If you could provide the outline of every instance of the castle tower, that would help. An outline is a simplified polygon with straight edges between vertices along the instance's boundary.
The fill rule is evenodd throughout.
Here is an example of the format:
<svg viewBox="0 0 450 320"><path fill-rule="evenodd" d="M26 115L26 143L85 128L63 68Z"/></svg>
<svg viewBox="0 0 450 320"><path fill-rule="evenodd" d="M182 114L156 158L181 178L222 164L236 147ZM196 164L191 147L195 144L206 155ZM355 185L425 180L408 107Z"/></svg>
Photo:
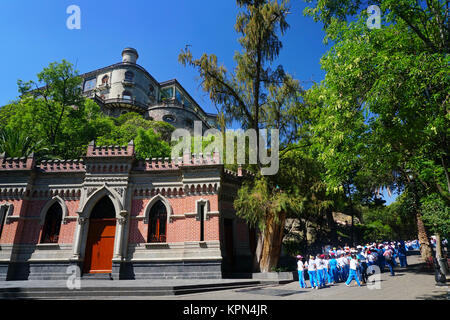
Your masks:
<svg viewBox="0 0 450 320"><path fill-rule="evenodd" d="M135 64L139 56L137 50L133 48L125 48L122 52L122 62L134 63Z"/></svg>

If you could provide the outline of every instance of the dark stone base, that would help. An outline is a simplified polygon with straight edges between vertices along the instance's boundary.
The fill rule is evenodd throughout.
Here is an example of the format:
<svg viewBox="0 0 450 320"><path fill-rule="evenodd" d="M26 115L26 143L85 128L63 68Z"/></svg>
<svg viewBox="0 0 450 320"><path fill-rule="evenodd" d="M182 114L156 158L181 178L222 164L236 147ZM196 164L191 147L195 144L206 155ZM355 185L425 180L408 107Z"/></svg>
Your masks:
<svg viewBox="0 0 450 320"><path fill-rule="evenodd" d="M0 281L6 281L7 279L7 277L9 265L8 263L0 263Z"/></svg>
<svg viewBox="0 0 450 320"><path fill-rule="evenodd" d="M64 280L68 279L71 275L75 275L80 276L79 269L77 272L76 268L69 269L69 266L75 266L77 265L67 262L40 262L38 263L11 263L8 270L7 280Z"/></svg>
<svg viewBox="0 0 450 320"><path fill-rule="evenodd" d="M233 259L229 259L225 257L222 261L222 270L223 274L242 273L249 273L253 272L253 257L251 256L236 256L238 257L233 257Z"/></svg>
<svg viewBox="0 0 450 320"><path fill-rule="evenodd" d="M180 262L131 262L113 263L112 274L113 279L125 279L129 280L134 279L218 279L222 278L221 261L211 261L207 262L203 261L184 261Z"/></svg>

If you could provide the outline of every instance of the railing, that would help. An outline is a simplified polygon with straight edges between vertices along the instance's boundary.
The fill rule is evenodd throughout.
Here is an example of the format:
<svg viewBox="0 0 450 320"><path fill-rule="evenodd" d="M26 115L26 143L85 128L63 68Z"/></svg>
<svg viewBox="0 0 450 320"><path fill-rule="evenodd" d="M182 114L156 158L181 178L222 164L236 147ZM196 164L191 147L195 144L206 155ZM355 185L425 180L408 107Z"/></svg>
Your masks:
<svg viewBox="0 0 450 320"><path fill-rule="evenodd" d="M147 110L147 108L150 106L146 104L145 104L135 100L135 99L114 98L106 99L101 99L99 96L98 98L105 104L111 104L116 103L123 104L127 104L135 106L137 106L142 109Z"/></svg>

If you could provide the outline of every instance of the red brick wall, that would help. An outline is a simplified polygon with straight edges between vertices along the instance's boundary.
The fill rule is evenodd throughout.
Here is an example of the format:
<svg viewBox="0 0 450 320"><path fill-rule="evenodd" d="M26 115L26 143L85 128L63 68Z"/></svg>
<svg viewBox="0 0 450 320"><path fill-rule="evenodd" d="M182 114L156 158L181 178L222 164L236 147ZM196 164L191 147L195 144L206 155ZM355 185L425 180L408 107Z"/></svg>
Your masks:
<svg viewBox="0 0 450 320"><path fill-rule="evenodd" d="M32 219L21 219L12 221L9 225L5 223L3 231L0 239L0 243L7 244L15 243L30 244L34 244L39 243L42 232L42 227L40 224L40 212L45 205L50 199L46 200L36 200L24 201L20 200L8 201L2 201L0 204L6 202L13 203L14 207L13 215ZM73 242L76 225L76 220L69 220L68 224L61 224L60 234L58 243L65 244L69 244ZM68 208L68 216L77 216L76 211L78 207L79 200L66 200L65 202Z"/></svg>
<svg viewBox="0 0 450 320"><path fill-rule="evenodd" d="M5 220L5 222L0 239L0 244L10 244L14 243L14 240L18 226L19 225L17 221L13 221L9 224L8 225ZM20 213L22 205L22 200L0 200L0 204L8 203L12 203L14 207L13 215L17 217Z"/></svg>
<svg viewBox="0 0 450 320"><path fill-rule="evenodd" d="M167 242L200 241L200 221L197 221L195 216L179 217L172 220L167 226ZM167 198L173 210L172 215L183 215L186 213L191 213L196 212L196 201L202 199L209 200L210 207L210 211L218 212L218 199L217 195L198 195L194 196L187 196L180 198ZM129 241L131 243L147 243L148 225L142 220L131 219ZM204 222L205 241L214 240L219 240L219 219L217 215L211 216ZM131 217L143 216L146 207L151 198L146 199L133 199L132 204Z"/></svg>

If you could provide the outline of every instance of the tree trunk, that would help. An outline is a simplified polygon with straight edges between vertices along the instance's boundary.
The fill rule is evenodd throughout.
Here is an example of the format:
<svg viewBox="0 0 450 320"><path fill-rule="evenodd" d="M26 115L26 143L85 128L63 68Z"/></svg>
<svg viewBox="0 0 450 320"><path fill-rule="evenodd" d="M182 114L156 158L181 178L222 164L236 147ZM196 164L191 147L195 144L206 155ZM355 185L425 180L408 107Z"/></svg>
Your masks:
<svg viewBox="0 0 450 320"><path fill-rule="evenodd" d="M420 245L420 249L422 258L424 261L428 261L433 255L426 229L419 211L418 210L416 214L418 233L418 238Z"/></svg>
<svg viewBox="0 0 450 320"><path fill-rule="evenodd" d="M269 213L269 214L266 220L266 227L264 231L262 246L262 250L259 265L261 272L270 272L273 268L277 267L281 251L286 214L283 212L279 214L279 221L276 223L274 213Z"/></svg>
<svg viewBox="0 0 450 320"><path fill-rule="evenodd" d="M327 209L326 212L327 223L329 228L330 228L331 234L331 239L333 244L336 245L337 241L337 235L336 224L333 217L332 209Z"/></svg>
<svg viewBox="0 0 450 320"><path fill-rule="evenodd" d="M440 234L437 233L436 236L436 256L437 262L438 262L442 273L446 276L448 275L449 271L447 267L447 263L446 262L444 258L443 260L442 247Z"/></svg>
<svg viewBox="0 0 450 320"><path fill-rule="evenodd" d="M257 244L253 261L253 271L256 272L261 272L260 265L264 240L264 235L263 233L259 231L258 233L258 237Z"/></svg>

